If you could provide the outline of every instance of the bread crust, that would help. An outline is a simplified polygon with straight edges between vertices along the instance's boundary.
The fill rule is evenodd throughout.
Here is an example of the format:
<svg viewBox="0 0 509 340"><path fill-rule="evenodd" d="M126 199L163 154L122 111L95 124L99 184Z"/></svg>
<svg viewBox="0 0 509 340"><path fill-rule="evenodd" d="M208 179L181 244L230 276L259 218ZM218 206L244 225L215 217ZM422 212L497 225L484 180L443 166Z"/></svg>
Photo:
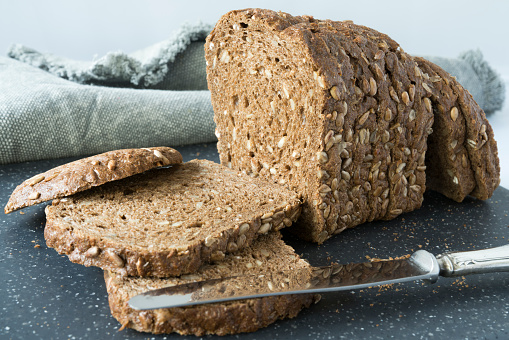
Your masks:
<svg viewBox="0 0 509 340"><path fill-rule="evenodd" d="M68 196L108 182L128 177L156 167L182 163L182 156L177 150L167 147L151 147L153 148L125 149L112 151L77 160L57 167L35 176L25 181L14 190L4 209L6 214L19 209L53 199Z"/></svg>
<svg viewBox="0 0 509 340"><path fill-rule="evenodd" d="M105 271L105 280L108 293L109 303L112 315L122 324L122 328L129 327L139 331L159 334L176 332L183 335L191 335L203 336L209 334L224 335L255 331L280 319L296 317L300 310L319 300L319 296L311 294L287 295L194 306L142 311L131 309L127 303L130 298L144 291L149 287L152 289L186 282L185 278L151 279L153 278L139 279L124 277ZM232 275L249 275L266 274L272 271L285 270L306 270L311 268L304 260L298 259L291 248L283 243L279 234L274 232L260 238L252 247L235 256L228 256L215 266L211 265L203 267L193 276L200 280L217 276ZM256 250L261 245L266 245L265 256L259 254ZM217 269L221 265L228 266L228 269ZM238 284L250 286L245 281ZM255 260L260 261L261 265L255 264ZM251 262L254 266L246 267Z"/></svg>
<svg viewBox="0 0 509 340"><path fill-rule="evenodd" d="M232 171L218 164L204 160L195 160L168 168L157 169L98 187L66 198L55 200L46 209L46 225L44 233L47 245L68 256L71 261L88 266L97 266L123 275L165 277L195 272L202 264L222 259L225 255L239 250L249 245L260 235L289 226L299 217L301 201L296 193L279 186Z"/></svg>

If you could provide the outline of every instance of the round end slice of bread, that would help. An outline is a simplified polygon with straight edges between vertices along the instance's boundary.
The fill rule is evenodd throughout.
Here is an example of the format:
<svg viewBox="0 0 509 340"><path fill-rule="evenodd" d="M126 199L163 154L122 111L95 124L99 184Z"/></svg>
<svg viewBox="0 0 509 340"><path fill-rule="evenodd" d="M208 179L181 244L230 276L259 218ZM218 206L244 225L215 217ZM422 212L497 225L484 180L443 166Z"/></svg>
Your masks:
<svg viewBox="0 0 509 340"><path fill-rule="evenodd" d="M56 249L59 253L68 255L71 261L88 266L97 266L123 275L165 277L195 272L204 263L221 260L227 253L231 253L250 245L259 235L291 225L300 215L300 200L296 193L279 186L242 174L210 161L196 160L166 168L155 169L132 177L102 185L66 198L54 200L46 209L47 221L45 231L47 245Z"/></svg>
<svg viewBox="0 0 509 340"><path fill-rule="evenodd" d="M139 331L155 333L169 333L176 332L183 335L192 335L202 336L208 334L224 335L255 331L260 328L265 327L279 319L295 317L303 307L307 307L320 296L310 294L288 295L195 306L141 311L130 308L128 304L129 299L140 293L154 289L213 278L241 275L264 275L281 280L270 284L284 284L288 286L300 284L296 278L279 275L278 271L291 271L309 275L311 269L310 265L295 254L292 248L282 241L278 232L272 232L258 238L252 245L235 255L230 255L216 264L203 266L196 273L178 278L169 278L165 279L126 277L105 271L105 278L112 315L122 324L122 328L129 327ZM251 289L251 280L240 278L236 285L243 289Z"/></svg>
<svg viewBox="0 0 509 340"><path fill-rule="evenodd" d="M427 89L431 94L428 104L433 107L434 117L433 133L429 136L428 143L429 151L426 158L426 178L428 187L441 193L450 198L460 202L468 195L484 200L490 197L500 182L500 170L497 145L494 137L493 130L484 112L474 100L470 93L466 90L450 75L438 66L422 58L416 57L415 59L423 73L428 85Z"/></svg>
<svg viewBox="0 0 509 340"><path fill-rule="evenodd" d="M153 168L182 162L182 155L177 151L168 147L154 147L152 148L115 150L67 163L37 175L25 181L15 189L4 209L6 214L19 209L53 199L66 196L98 186L108 182L131 176Z"/></svg>

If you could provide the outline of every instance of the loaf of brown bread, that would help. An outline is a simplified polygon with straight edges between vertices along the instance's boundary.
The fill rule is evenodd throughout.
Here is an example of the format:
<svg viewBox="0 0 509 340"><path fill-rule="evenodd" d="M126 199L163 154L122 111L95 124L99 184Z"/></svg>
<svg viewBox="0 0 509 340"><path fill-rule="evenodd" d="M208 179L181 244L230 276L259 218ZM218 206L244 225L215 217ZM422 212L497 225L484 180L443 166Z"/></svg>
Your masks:
<svg viewBox="0 0 509 340"><path fill-rule="evenodd" d="M433 132L428 139L428 151L426 161L427 186L431 189L435 190L454 200L461 202L468 194L480 199L486 199L490 197L500 182L500 171L497 146L492 129L483 111L468 92L455 79L438 66L422 58L415 57L427 85L426 89L431 93L430 101L426 103L432 106L434 114Z"/></svg>
<svg viewBox="0 0 509 340"><path fill-rule="evenodd" d="M433 116L429 101L431 94L425 90L422 73L415 61L387 36L372 29L347 22L321 21L308 16L294 17L285 13L256 9L227 12L219 21L207 39L205 46L208 82L217 125L218 147L221 163L255 177L260 176L288 186L303 195L303 214L293 230L302 238L320 243L347 228L376 219L389 219L421 206L425 189L425 158L428 134L432 132Z"/></svg>
<svg viewBox="0 0 509 340"><path fill-rule="evenodd" d="M153 170L121 180L104 184L68 197L54 200L46 209L46 227L44 232L47 245L68 256L71 261L88 266L97 266L123 275L165 277L195 272L202 264L223 259L226 253L231 253L250 245L259 235L291 225L299 216L301 203L297 194L280 186L247 176L210 161L196 160L185 163Z"/></svg>
<svg viewBox="0 0 509 340"><path fill-rule="evenodd" d="M57 167L35 176L25 181L15 189L4 209L4 213L9 213L18 209L36 204L56 198L67 196L112 181L120 179L149 170L153 168L182 162L182 155L177 151L168 147L154 147L139 149L125 149L112 151L77 160Z"/></svg>
<svg viewBox="0 0 509 340"><path fill-rule="evenodd" d="M267 285L281 284L291 287L302 283L302 278L311 271L310 265L295 254L292 248L281 241L279 232L272 232L261 236L250 246L235 255L227 255L223 260L211 265L204 265L196 273L175 278L165 278L167 279L127 277L105 271L105 278L112 315L125 327L129 327L142 332L191 334L201 336L208 334L224 335L255 331L272 323L279 319L295 317L301 309L308 306L319 297L310 294L300 295L287 295L197 306L139 311L129 308L128 300L136 295L149 290L212 278L218 278L239 275L265 275L280 280L280 282L266 282ZM242 289L250 289L250 280L242 279L235 284ZM280 271L290 271L300 274L295 277L281 276Z"/></svg>

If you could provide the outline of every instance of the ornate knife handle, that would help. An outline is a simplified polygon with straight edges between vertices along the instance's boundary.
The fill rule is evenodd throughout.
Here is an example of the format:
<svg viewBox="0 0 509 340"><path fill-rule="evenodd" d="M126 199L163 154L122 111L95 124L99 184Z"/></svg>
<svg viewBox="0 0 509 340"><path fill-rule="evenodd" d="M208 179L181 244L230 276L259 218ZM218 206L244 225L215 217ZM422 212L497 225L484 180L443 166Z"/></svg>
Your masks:
<svg viewBox="0 0 509 340"><path fill-rule="evenodd" d="M509 271L509 244L498 247L474 251L456 252L444 253L436 256L440 269L440 275L446 277L452 277L461 276L469 274L486 273L492 272Z"/></svg>

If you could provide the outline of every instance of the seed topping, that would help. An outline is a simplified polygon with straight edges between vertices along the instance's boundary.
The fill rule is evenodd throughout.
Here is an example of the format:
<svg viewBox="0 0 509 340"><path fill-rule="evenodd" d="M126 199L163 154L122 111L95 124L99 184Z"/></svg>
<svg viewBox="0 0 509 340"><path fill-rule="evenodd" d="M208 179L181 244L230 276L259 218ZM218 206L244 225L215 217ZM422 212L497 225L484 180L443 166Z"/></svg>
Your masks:
<svg viewBox="0 0 509 340"><path fill-rule="evenodd" d="M369 94L372 96L374 96L377 92L377 85L376 81L372 78L370 78L369 82L370 86L370 90Z"/></svg>
<svg viewBox="0 0 509 340"><path fill-rule="evenodd" d="M367 120L369 117L369 115L371 111L369 111L371 110L367 111L360 117L358 123L360 124L358 125L363 125Z"/></svg>
<svg viewBox="0 0 509 340"><path fill-rule="evenodd" d="M114 160L109 160L107 164L108 169L112 171L116 168L116 161Z"/></svg>
<svg viewBox="0 0 509 340"><path fill-rule="evenodd" d="M328 162L328 156L326 152L322 151L317 153L317 157L318 161L322 164L324 164Z"/></svg>
<svg viewBox="0 0 509 340"><path fill-rule="evenodd" d="M330 90L331 95L335 100L339 100L340 96L340 91L337 86L333 86Z"/></svg>
<svg viewBox="0 0 509 340"><path fill-rule="evenodd" d="M39 198L42 195L39 192L35 191L31 193L28 198L31 200L35 200Z"/></svg>
<svg viewBox="0 0 509 340"><path fill-rule="evenodd" d="M455 107L453 107L450 112L451 119L455 122L457 120L458 116L458 109Z"/></svg>
<svg viewBox="0 0 509 340"><path fill-rule="evenodd" d="M431 101L429 98L424 98L424 102L426 109L428 112L432 112L432 108Z"/></svg>

